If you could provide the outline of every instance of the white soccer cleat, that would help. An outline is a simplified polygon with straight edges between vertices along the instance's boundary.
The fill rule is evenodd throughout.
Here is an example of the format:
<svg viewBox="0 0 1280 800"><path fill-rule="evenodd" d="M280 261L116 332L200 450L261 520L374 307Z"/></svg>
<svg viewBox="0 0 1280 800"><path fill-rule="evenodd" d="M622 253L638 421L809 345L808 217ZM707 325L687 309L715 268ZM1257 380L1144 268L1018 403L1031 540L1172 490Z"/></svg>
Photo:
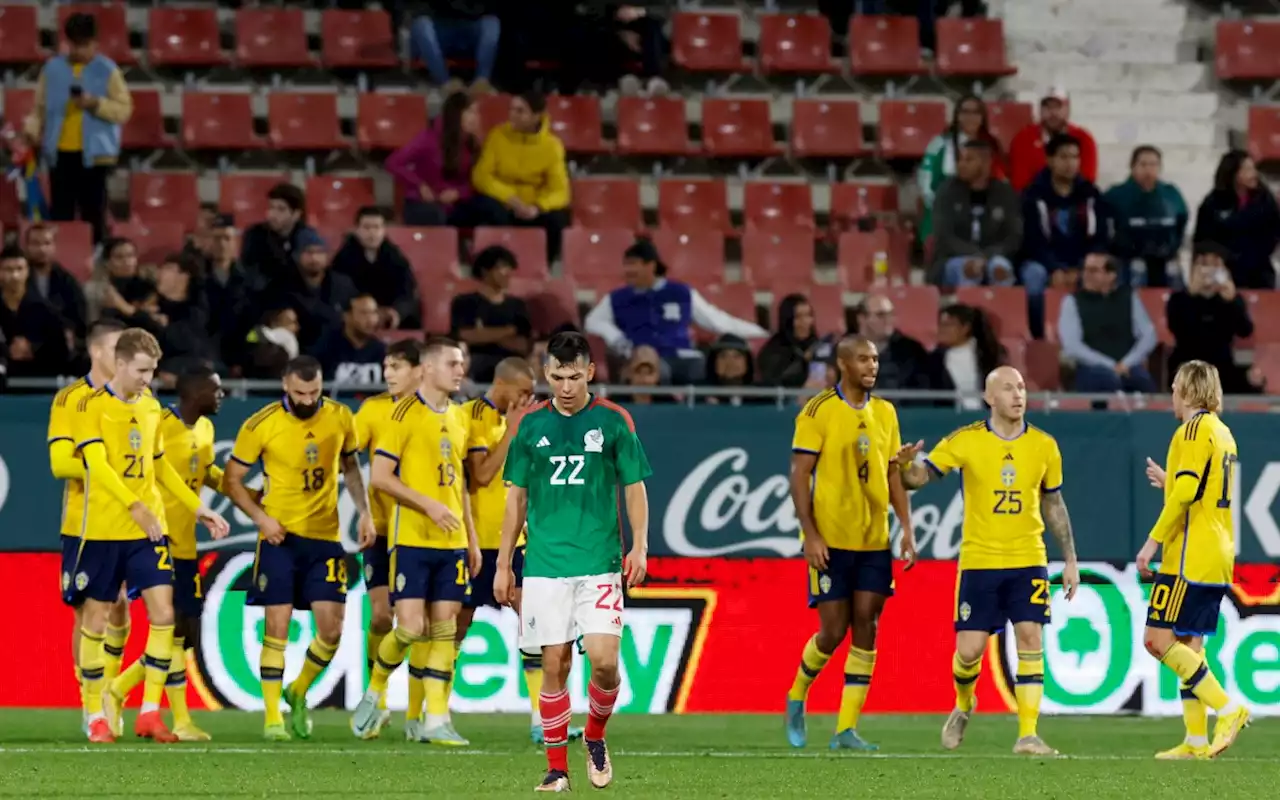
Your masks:
<svg viewBox="0 0 1280 800"><path fill-rule="evenodd" d="M552 770L547 773L542 782L533 790L536 792L567 792L571 791L569 779L567 774L558 770Z"/></svg>
<svg viewBox="0 0 1280 800"><path fill-rule="evenodd" d="M605 740L583 740L587 754L587 769L590 782L596 788L605 788L611 783L613 776L612 766Z"/></svg>
<svg viewBox="0 0 1280 800"><path fill-rule="evenodd" d="M944 725L941 737L942 747L947 750L956 750L963 742L965 731L969 722L971 713L956 708L952 710Z"/></svg>
<svg viewBox="0 0 1280 800"><path fill-rule="evenodd" d="M421 721L417 719L410 719L406 721L404 728L404 740L410 742L422 742L421 729Z"/></svg>
<svg viewBox="0 0 1280 800"><path fill-rule="evenodd" d="M1046 742L1037 735L1020 737L1013 747L1013 754L1049 757L1059 755L1059 751L1050 747Z"/></svg>
<svg viewBox="0 0 1280 800"><path fill-rule="evenodd" d="M382 711L378 708L380 697L380 693L369 689L360 700L352 715L350 722L350 729L357 738L364 739L370 739L377 738L382 715Z"/></svg>

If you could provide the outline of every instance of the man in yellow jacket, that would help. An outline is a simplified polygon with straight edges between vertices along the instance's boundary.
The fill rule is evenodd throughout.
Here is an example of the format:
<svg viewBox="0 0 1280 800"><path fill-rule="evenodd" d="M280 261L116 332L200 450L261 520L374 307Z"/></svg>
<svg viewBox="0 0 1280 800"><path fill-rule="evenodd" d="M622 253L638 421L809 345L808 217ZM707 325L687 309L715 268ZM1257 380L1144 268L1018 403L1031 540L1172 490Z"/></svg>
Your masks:
<svg viewBox="0 0 1280 800"><path fill-rule="evenodd" d="M478 195L471 204L478 225L543 227L547 235L548 262L553 261L559 253L562 230L568 225L571 194L563 143L550 130L550 123L546 113L546 97L540 93L531 91L512 99L509 121L496 127L487 135L480 156L472 170L472 181Z"/></svg>

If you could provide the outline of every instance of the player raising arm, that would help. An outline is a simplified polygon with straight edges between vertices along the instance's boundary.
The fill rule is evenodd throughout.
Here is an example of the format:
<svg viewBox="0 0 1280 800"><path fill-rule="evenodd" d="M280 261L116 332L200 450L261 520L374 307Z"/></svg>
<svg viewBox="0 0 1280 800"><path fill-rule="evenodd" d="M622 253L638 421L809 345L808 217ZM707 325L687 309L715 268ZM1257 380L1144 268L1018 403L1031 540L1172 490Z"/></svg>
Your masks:
<svg viewBox="0 0 1280 800"><path fill-rule="evenodd" d="M618 658L623 626L623 569L630 587L641 583L646 573L649 508L644 480L652 473L628 412L588 392L594 369L587 340L579 333L557 333L549 342L545 374L554 396L525 415L508 452L504 476L510 482L494 581L494 594L499 603L510 604L514 597L513 554L519 533L528 525L525 570L521 601L521 649L542 655L544 672L540 706L549 769L536 792L569 791L567 755L571 706L567 688L574 643L579 635L592 669L588 689L590 708L584 739L591 784L599 789L611 783L612 769L604 734L619 692ZM624 562L620 557L621 532L617 504L621 488L634 543Z"/></svg>
<svg viewBox="0 0 1280 800"><path fill-rule="evenodd" d="M1181 423L1171 440L1164 472L1148 459L1148 476L1165 490L1164 509L1136 557L1139 572L1148 579L1153 575L1149 565L1162 547L1164 555L1151 594L1144 637L1145 649L1181 679L1186 735L1183 743L1156 755L1161 759L1211 759L1229 748L1249 721L1249 711L1227 695L1203 656L1203 637L1216 634L1221 603L1233 580L1235 537L1231 508L1232 472L1237 461L1237 447L1231 432L1218 416L1222 401L1222 390L1217 368L1202 361L1189 361L1180 367L1172 384L1174 413ZM1207 740L1207 706L1217 714L1212 744Z"/></svg>
<svg viewBox="0 0 1280 800"><path fill-rule="evenodd" d="M807 741L804 713L808 689L850 630L852 639L845 664L844 689L831 749L877 750L858 735L857 726L874 671L876 628L886 601L893 593L892 558L887 511L891 505L903 524L902 552L910 567L916 556L909 501L898 471L888 464L902 446L895 406L870 394L878 374L879 356L875 344L864 338L849 335L836 347L841 382L810 400L797 417L792 448L791 494L800 523L808 572L809 607L818 609L820 631L807 642L787 700L786 727L790 745L803 748Z"/></svg>
<svg viewBox="0 0 1280 800"><path fill-rule="evenodd" d="M974 690L989 636L1013 623L1018 656L1015 692L1020 732L1013 751L1021 755L1056 755L1036 732L1044 679L1043 628L1050 620L1050 591L1043 534L1046 529L1055 537L1065 562L1061 580L1067 600L1073 599L1080 578L1070 520L1061 491L1063 483L1061 455L1055 438L1025 421L1026 387L1018 370L1003 365L987 375L984 398L993 411L989 419L962 427L940 442L926 458L916 458L922 442L902 448L894 461L902 468L904 485L913 490L956 469L963 472L964 515L955 614L956 652L952 660L957 702L944 727L941 744L950 751L960 745L974 705Z"/></svg>

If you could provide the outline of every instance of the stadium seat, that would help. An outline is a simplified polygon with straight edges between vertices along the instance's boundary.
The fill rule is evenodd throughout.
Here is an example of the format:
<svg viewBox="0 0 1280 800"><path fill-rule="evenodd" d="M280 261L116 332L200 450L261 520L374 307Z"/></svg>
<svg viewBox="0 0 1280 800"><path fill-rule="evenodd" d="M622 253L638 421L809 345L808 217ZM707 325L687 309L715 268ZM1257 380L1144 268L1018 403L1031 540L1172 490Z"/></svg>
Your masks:
<svg viewBox="0 0 1280 800"><path fill-rule="evenodd" d="M391 225L387 227L387 238L403 251L411 266L421 294L424 298L439 293L439 288L442 284L460 279L460 269L458 261L459 241L457 229L449 227L412 227Z"/></svg>
<svg viewBox="0 0 1280 800"><path fill-rule="evenodd" d="M1028 339L1030 335L1025 290L1021 287L1004 287L978 286L976 287L961 287L956 290L956 300L961 303L980 308L987 314L998 337Z"/></svg>
<svg viewBox="0 0 1280 800"><path fill-rule="evenodd" d="M672 61L683 70L694 72L732 73L745 71L746 63L742 55L741 19L737 13L676 13L673 18L671 33L671 51Z"/></svg>
<svg viewBox="0 0 1280 800"><path fill-rule="evenodd" d="M696 228L683 231L661 228L651 232L650 238L672 278L694 285L702 285L725 282L724 234L714 229Z"/></svg>
<svg viewBox="0 0 1280 800"><path fill-rule="evenodd" d="M848 36L851 73L855 75L876 76L900 76L923 75L929 71L922 57L919 44L919 25L915 16L854 15L851 19Z"/></svg>
<svg viewBox="0 0 1280 800"><path fill-rule="evenodd" d="M298 68L315 66L317 59L310 51L307 39L304 13L301 8L261 8L238 8L235 18L236 61L238 66L246 68Z"/></svg>
<svg viewBox="0 0 1280 800"><path fill-rule="evenodd" d="M473 292L478 289L479 283L470 279L452 279L442 283L435 284L437 292L422 292L420 302L425 328L434 334L447 335L452 333L451 309L454 298L459 295Z"/></svg>
<svg viewBox="0 0 1280 800"><path fill-rule="evenodd" d="M321 227L331 226L349 230L353 224L359 207L375 205L373 179L368 177L350 177L314 176L307 180L305 191L310 224Z"/></svg>
<svg viewBox="0 0 1280 800"><path fill-rule="evenodd" d="M1148 315L1156 329L1159 343L1171 347L1175 344L1174 338L1168 327L1167 312L1167 304L1172 290L1160 288L1151 287L1139 289L1139 296ZM1054 321L1056 325L1056 315Z"/></svg>
<svg viewBox="0 0 1280 800"><path fill-rule="evenodd" d="M837 248L837 263L841 280L845 288L857 292L865 291L872 286L876 277L874 271L875 254L883 251L888 259L891 247L890 235L888 231L882 228L870 231L846 231L839 236ZM897 277L901 278L903 271L909 272L910 266L909 262L899 265Z"/></svg>
<svg viewBox="0 0 1280 800"><path fill-rule="evenodd" d="M935 59L938 75L945 77L1002 77L1016 74L1017 69L1008 63L1002 19L941 17L937 21L937 49Z"/></svg>
<svg viewBox="0 0 1280 800"><path fill-rule="evenodd" d="M879 149L881 157L889 159L897 158L910 159L922 158L930 141L947 127L948 122L946 105L942 102L885 100L879 104Z"/></svg>
<svg viewBox="0 0 1280 800"><path fill-rule="evenodd" d="M1247 135L1247 148L1250 155L1254 160L1260 163L1272 162L1280 160L1280 106L1262 105L1251 105L1248 112Z"/></svg>
<svg viewBox="0 0 1280 800"><path fill-rule="evenodd" d="M20 130L24 119L31 114L34 108L34 89L26 88L6 88L3 92L3 113L2 118L5 122L13 125Z"/></svg>
<svg viewBox="0 0 1280 800"><path fill-rule="evenodd" d="M89 223L77 221L44 223L55 229L56 259L61 265L82 282L88 281L93 273L95 247L93 241L92 227ZM24 220L20 230L20 236L25 236L25 231L30 225Z"/></svg>
<svg viewBox="0 0 1280 800"><path fill-rule="evenodd" d="M919 341L928 349L932 349L937 340L938 320L940 302L939 289L931 284L920 286L897 286L888 288L882 291L894 304L896 328L904 334Z"/></svg>
<svg viewBox="0 0 1280 800"><path fill-rule="evenodd" d="M359 95L356 122L356 141L362 151L384 151L397 149L405 145L421 132L427 123L428 117L426 99L422 94L405 92L401 93L363 93Z"/></svg>
<svg viewBox="0 0 1280 800"><path fill-rule="evenodd" d="M1244 298L1254 325L1254 332L1249 341L1255 344L1267 344L1280 343L1280 292L1274 291L1242 290L1240 293Z"/></svg>
<svg viewBox="0 0 1280 800"><path fill-rule="evenodd" d="M233 216L237 227L243 229L264 219L269 204L267 193L277 184L289 182L289 176L285 173L271 174L225 173L220 176L219 199L219 207L222 212Z"/></svg>
<svg viewBox="0 0 1280 800"><path fill-rule="evenodd" d="M623 253L636 239L634 231L625 229L594 229L574 227L564 231L563 254L564 276L583 287L602 289L615 288L622 283L622 271Z"/></svg>
<svg viewBox="0 0 1280 800"><path fill-rule="evenodd" d="M512 96L508 94L485 94L476 99L475 106L479 115L479 126L482 137L495 127L509 120Z"/></svg>
<svg viewBox="0 0 1280 800"><path fill-rule="evenodd" d="M798 282L796 288L783 291L775 291L773 312L769 326L776 329L779 323L778 304L788 294L799 293L804 295L812 308L815 316L816 330L819 336L840 336L848 330L847 316L843 298L843 292L840 287L824 284Z"/></svg>
<svg viewBox="0 0 1280 800"><path fill-rule="evenodd" d="M757 44L757 60L762 74L797 73L809 74L838 72L839 66L831 54L831 29L827 18L819 14L762 14L757 17L760 28Z"/></svg>
<svg viewBox="0 0 1280 800"><path fill-rule="evenodd" d="M709 303L739 319L756 322L758 318L755 288L745 282L709 284L695 287ZM709 343L715 339L714 334L699 338Z"/></svg>
<svg viewBox="0 0 1280 800"><path fill-rule="evenodd" d="M182 98L181 140L185 150L251 150L263 147L264 141L253 130L252 96L244 92L226 93L185 91Z"/></svg>
<svg viewBox="0 0 1280 800"><path fill-rule="evenodd" d="M603 138L601 110L598 97L591 95L552 95L547 98L547 108L552 132L561 139L567 152L583 154L599 154L609 152L610 148Z"/></svg>
<svg viewBox="0 0 1280 800"><path fill-rule="evenodd" d="M702 102L702 141L705 152L712 157L765 157L778 154L780 149L774 138L772 126L769 101L761 99L704 98Z"/></svg>
<svg viewBox="0 0 1280 800"><path fill-rule="evenodd" d="M726 184L718 179L672 179L659 181L658 219L660 227L681 230L717 230L727 234L734 233L728 205Z"/></svg>
<svg viewBox="0 0 1280 800"><path fill-rule="evenodd" d="M860 219L869 217L897 215L899 206L897 185L893 183L880 181L857 181L831 184L830 207L829 215L832 228L838 230L855 227Z"/></svg>
<svg viewBox="0 0 1280 800"><path fill-rule="evenodd" d="M525 300L535 336L546 337L556 330L566 325L581 327L575 288L569 281L528 279L515 274L509 287L510 293Z"/></svg>
<svg viewBox="0 0 1280 800"><path fill-rule="evenodd" d="M779 230L787 231L800 229L810 231L814 230L814 220L811 188L809 182L783 182L752 181L744 183L743 206L744 223L747 228L770 231Z"/></svg>
<svg viewBox="0 0 1280 800"><path fill-rule="evenodd" d="M198 178L194 172L145 172L135 171L130 174L130 202L131 218L139 222L150 224L168 222L181 224L186 228L194 226L199 210Z"/></svg>
<svg viewBox="0 0 1280 800"><path fill-rule="evenodd" d="M268 139L273 149L288 151L313 151L342 149L347 146L341 135L336 93L319 93L271 92L268 97Z"/></svg>
<svg viewBox="0 0 1280 800"><path fill-rule="evenodd" d="M999 340L999 346L1005 351L1001 364L1014 367L1023 375L1027 383L1027 389L1032 390L1030 377L1028 376L1027 361L1027 340L1023 339L1006 337Z"/></svg>
<svg viewBox="0 0 1280 800"><path fill-rule="evenodd" d="M1061 367L1058 346L1052 343L1044 340L1022 340L1025 348L1025 368L1021 368L1030 387L1040 391L1055 391L1061 389Z"/></svg>
<svg viewBox="0 0 1280 800"><path fill-rule="evenodd" d="M173 145L172 138L166 134L160 95L157 91L139 89L131 92L133 101L133 112L128 121L122 128L122 147L126 150L140 150L168 148Z"/></svg>
<svg viewBox="0 0 1280 800"><path fill-rule="evenodd" d="M1219 20L1216 25L1215 65L1217 77L1224 80L1266 80L1280 77L1280 22L1251 19Z"/></svg>
<svg viewBox="0 0 1280 800"><path fill-rule="evenodd" d="M91 14L97 22L98 52L114 61L121 66L133 66L139 62L130 44L126 3L112 3L78 3L57 5L57 29L55 33L55 39L61 40L63 29L67 20L72 14L78 13Z"/></svg>
<svg viewBox="0 0 1280 800"><path fill-rule="evenodd" d="M1013 101L986 101L989 128L1007 155L1014 136L1024 127L1034 121L1034 111L1031 104Z"/></svg>
<svg viewBox="0 0 1280 800"><path fill-rule="evenodd" d="M829 101L817 99L797 99L793 102L790 135L790 143L792 155L803 158L853 158L866 155L868 151L862 136L862 124L859 104L855 101Z"/></svg>
<svg viewBox="0 0 1280 800"><path fill-rule="evenodd" d="M390 18L385 10L367 10L353 11L329 9L321 12L321 60L324 66L331 68L376 69L394 68L400 64L398 44L392 30Z"/></svg>
<svg viewBox="0 0 1280 800"><path fill-rule="evenodd" d="M627 228L639 231L644 227L639 185L633 178L591 178L574 180L572 184L572 214L574 224L581 227L596 228Z"/></svg>
<svg viewBox="0 0 1280 800"><path fill-rule="evenodd" d="M126 221L118 221L112 224L111 235L131 239L136 246L140 263L156 265L169 256L181 252L186 244L186 224L175 221L149 223L135 219Z"/></svg>
<svg viewBox="0 0 1280 800"><path fill-rule="evenodd" d="M546 230L538 227L477 227L474 232L471 251L473 255L490 246L497 245L509 249L517 257L519 274L524 278L545 279L549 276L547 260Z"/></svg>
<svg viewBox="0 0 1280 800"><path fill-rule="evenodd" d="M425 330L415 329L396 329L394 330L381 330L377 333L377 337L383 344L388 345L403 341L423 341L426 335Z"/></svg>
<svg viewBox="0 0 1280 800"><path fill-rule="evenodd" d="M747 229L742 238L742 269L744 280L760 291L786 292L795 283L806 284L812 282L815 263L813 235L807 230L776 230L766 231Z"/></svg>
<svg viewBox="0 0 1280 800"><path fill-rule="evenodd" d="M44 61L48 54L41 48L38 15L39 8L35 5L0 5L0 64L32 64Z"/></svg>
<svg viewBox="0 0 1280 800"><path fill-rule="evenodd" d="M221 36L216 8L179 8L157 7L149 11L147 34L148 66L184 68L221 66L227 63L227 58L221 47Z"/></svg>
<svg viewBox="0 0 1280 800"><path fill-rule="evenodd" d="M617 104L617 150L619 154L645 156L685 155L698 150L689 140L684 99L676 97L622 97Z"/></svg>

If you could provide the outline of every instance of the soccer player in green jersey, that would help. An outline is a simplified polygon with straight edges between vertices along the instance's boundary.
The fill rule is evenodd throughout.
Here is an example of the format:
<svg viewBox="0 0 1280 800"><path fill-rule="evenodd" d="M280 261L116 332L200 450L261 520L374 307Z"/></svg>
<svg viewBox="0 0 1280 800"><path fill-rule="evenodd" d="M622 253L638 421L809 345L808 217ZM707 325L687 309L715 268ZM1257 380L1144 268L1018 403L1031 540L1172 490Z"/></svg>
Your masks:
<svg viewBox="0 0 1280 800"><path fill-rule="evenodd" d="M507 455L504 476L510 484L494 580L495 600L510 605L514 586L512 558L517 536L528 525L521 609L521 649L542 655L544 679L539 701L549 770L536 791L569 791L567 749L571 707L567 686L575 641L579 634L591 667L588 720L584 736L589 779L599 789L611 783L612 769L603 734L619 692L619 649L623 627L623 574L631 587L645 578L649 511L644 480L652 473L628 412L588 392L594 371L587 340L579 333L559 333L549 341L546 374L554 399L531 409L521 421ZM633 536L632 550L621 559L621 531L616 507L621 487Z"/></svg>

